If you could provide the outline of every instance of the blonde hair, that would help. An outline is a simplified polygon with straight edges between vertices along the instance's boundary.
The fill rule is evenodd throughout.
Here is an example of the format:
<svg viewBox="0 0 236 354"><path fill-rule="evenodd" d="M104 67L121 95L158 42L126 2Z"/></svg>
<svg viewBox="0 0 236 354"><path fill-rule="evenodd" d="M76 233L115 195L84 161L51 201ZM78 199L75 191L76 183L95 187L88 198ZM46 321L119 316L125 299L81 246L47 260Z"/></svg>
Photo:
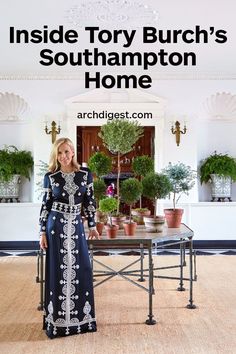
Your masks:
<svg viewBox="0 0 236 354"><path fill-rule="evenodd" d="M75 152L75 150L74 146L72 142L69 138L59 138L54 142L51 153L49 161L49 165L48 169L50 172L54 172L58 170L60 168L60 164L58 161L58 150L61 145L65 143L69 145L72 151L75 153ZM75 154L74 154L73 158L72 159L72 165L77 172L80 168L80 165L79 165L75 156Z"/></svg>

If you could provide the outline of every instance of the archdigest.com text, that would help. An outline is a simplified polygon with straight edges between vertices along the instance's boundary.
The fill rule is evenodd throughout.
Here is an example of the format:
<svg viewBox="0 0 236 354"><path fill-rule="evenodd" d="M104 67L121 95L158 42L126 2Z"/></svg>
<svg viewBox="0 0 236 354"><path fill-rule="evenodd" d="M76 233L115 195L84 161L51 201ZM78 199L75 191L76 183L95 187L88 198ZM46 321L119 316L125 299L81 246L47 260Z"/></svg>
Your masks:
<svg viewBox="0 0 236 354"><path fill-rule="evenodd" d="M152 119L152 113L150 112L132 112L132 113L127 111L123 112L112 112L105 110L98 112L94 111L86 112L78 112L77 114L77 118L80 119L105 119L109 120L118 119Z"/></svg>

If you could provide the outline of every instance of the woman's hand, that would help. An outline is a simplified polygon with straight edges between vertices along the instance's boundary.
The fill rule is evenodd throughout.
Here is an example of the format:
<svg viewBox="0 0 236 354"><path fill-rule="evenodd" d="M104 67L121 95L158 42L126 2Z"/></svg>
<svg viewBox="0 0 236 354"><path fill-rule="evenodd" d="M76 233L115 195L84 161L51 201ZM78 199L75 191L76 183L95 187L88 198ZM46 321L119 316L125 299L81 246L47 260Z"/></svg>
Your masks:
<svg viewBox="0 0 236 354"><path fill-rule="evenodd" d="M89 230L89 234L88 239L100 239L100 236L97 230L95 229L91 229L93 230Z"/></svg>
<svg viewBox="0 0 236 354"><path fill-rule="evenodd" d="M44 250L48 248L47 242L46 233L42 233L40 237L40 248Z"/></svg>

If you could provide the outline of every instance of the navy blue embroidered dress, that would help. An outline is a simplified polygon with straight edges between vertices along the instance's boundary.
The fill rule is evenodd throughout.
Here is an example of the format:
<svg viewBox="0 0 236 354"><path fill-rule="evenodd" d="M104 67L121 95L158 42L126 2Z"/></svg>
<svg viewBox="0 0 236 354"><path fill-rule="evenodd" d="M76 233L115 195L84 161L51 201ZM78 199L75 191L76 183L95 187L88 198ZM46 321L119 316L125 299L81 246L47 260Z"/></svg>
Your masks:
<svg viewBox="0 0 236 354"><path fill-rule="evenodd" d="M95 212L95 202L93 192L92 173L87 169L83 168L77 172L65 173L59 171L52 173L47 173L44 178L44 185L45 191L40 216L41 231L46 231L48 246L46 253L45 290L45 306L44 327L47 335L51 338L79 333L96 331L96 327L91 264L89 258L87 243L81 216L81 209L87 218L89 228L95 228L94 216Z"/></svg>

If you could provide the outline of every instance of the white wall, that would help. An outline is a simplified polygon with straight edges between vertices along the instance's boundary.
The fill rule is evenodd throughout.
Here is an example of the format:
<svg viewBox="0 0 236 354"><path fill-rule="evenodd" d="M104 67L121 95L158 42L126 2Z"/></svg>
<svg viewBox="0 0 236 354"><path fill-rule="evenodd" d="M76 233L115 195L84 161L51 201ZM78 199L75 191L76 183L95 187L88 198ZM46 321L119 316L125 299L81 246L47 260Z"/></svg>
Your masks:
<svg viewBox="0 0 236 354"><path fill-rule="evenodd" d="M236 80L221 81L201 80L192 81L188 80L163 80L155 83L152 89L149 93L154 94L166 100L166 109L162 117L155 116L153 125L157 128L155 147L156 145L156 166L160 168L166 166L169 161L173 162L182 161L196 169L200 160L215 150L236 156L236 122L210 122L203 119L202 103L213 94L220 92L227 92L236 93ZM36 166L30 183L25 180L20 198L24 202L37 202L41 201L32 195L37 179L38 160L48 161L49 154L51 147L51 137L46 135L44 131L45 114L49 120L55 120L62 119L62 131L60 136L68 136L75 140L75 131L74 127L78 124L85 125L90 125L92 121L77 121L71 112L67 111L64 101L83 92L83 84L78 80L64 81L57 80L53 81L28 80L20 81L1 81L0 92L13 92L20 95L27 101L31 109L29 117L31 123L23 124L0 124L0 148L5 144L13 144L17 147L32 150ZM235 239L233 222L235 211L235 203L214 203L204 204L205 201L210 201L210 191L208 186L202 186L198 183L188 197L181 198L185 211L184 220L195 230L195 238L203 240L226 239ZM36 240L37 236L39 205L32 203L25 203L16 207L12 205L0 205L0 218L2 223L1 240ZM175 138L170 132L171 121L179 119L182 124L186 119L187 133L181 136L180 146L176 147ZM233 184L233 200L236 201L236 184ZM116 102L117 107L125 107L123 102ZM145 110L151 107L153 103L143 105ZM14 226L11 225L14 217ZM137 110L139 105L135 103ZM105 103L100 106L105 107ZM195 203L199 201L203 203Z"/></svg>
<svg viewBox="0 0 236 354"><path fill-rule="evenodd" d="M227 92L236 93L236 80L161 80L155 81L151 90L144 91L164 98L167 102L163 126L163 136L157 135L157 148L161 138L162 151L156 151L159 167L165 166L170 161L174 162L181 161L196 169L200 160L215 150L236 156L236 141L235 137L236 127L236 122L211 122L203 120L202 105L207 98L218 92ZM0 92L13 92L23 97L28 103L30 107L30 117L31 124L15 125L0 125L0 147L4 144L13 144L21 148L26 148L33 151L36 165L40 159L47 161L51 147L50 137L44 133L44 122L47 115L49 120L62 120L62 129L61 136L69 135L74 141L75 134L71 129L74 124L70 115L67 121L61 119L65 112L64 100L84 92L82 81L74 80L8 80L1 81ZM187 133L181 136L181 142L178 148L175 143L175 137L170 133L171 121L179 119L182 125L186 119ZM209 186L198 186L190 193L190 198L181 200L192 202L210 200ZM22 201L33 201L32 193L28 191L27 181L22 194ZM154 125L158 126L160 117L154 117ZM234 184L233 189L233 200L236 200L236 188ZM91 124L91 121L77 122L84 125ZM124 107L122 101L119 106ZM38 171L36 166L35 176Z"/></svg>
<svg viewBox="0 0 236 354"><path fill-rule="evenodd" d="M234 227L232 226L236 211L236 203L209 203L204 202L200 203L183 203L179 206L184 209L183 220L194 232L194 240L236 240L236 232ZM0 214L1 226L0 241L39 241L39 226L38 224L40 208L40 203L15 203L9 204L2 203L0 206ZM168 208L170 204L164 203L158 203L159 213L163 215L163 208Z"/></svg>
<svg viewBox="0 0 236 354"><path fill-rule="evenodd" d="M0 212L1 228L0 241L35 241L39 240L39 220L40 204L26 203L0 203Z"/></svg>

